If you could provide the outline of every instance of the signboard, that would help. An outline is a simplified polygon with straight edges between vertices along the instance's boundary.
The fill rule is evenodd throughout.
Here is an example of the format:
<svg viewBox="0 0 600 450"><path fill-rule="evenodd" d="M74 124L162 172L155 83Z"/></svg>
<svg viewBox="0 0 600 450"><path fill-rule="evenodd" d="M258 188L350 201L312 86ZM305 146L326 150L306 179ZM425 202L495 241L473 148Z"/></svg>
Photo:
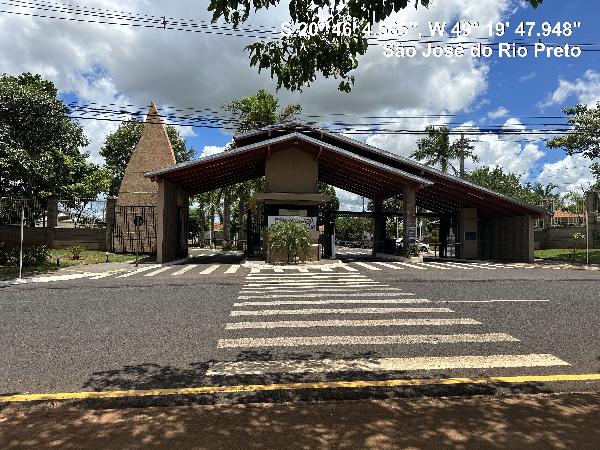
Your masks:
<svg viewBox="0 0 600 450"><path fill-rule="evenodd" d="M465 232L464 235L464 240L467 241L476 241L477 239L477 232Z"/></svg>
<svg viewBox="0 0 600 450"><path fill-rule="evenodd" d="M407 231L408 233L408 240L411 241L416 240L416 227L408 227Z"/></svg>
<svg viewBox="0 0 600 450"><path fill-rule="evenodd" d="M317 217L288 216L268 216L268 225L269 227L275 223L279 221L288 221L302 223L306 225L309 230L317 230Z"/></svg>

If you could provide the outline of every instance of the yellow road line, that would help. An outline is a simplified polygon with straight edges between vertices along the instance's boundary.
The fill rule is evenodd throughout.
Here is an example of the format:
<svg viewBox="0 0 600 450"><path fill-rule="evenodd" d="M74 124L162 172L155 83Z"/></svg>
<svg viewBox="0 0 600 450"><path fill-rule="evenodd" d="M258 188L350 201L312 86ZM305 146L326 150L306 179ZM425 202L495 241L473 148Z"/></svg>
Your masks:
<svg viewBox="0 0 600 450"><path fill-rule="evenodd" d="M42 401L101 399L110 399L134 397L217 394L230 393L301 390L308 389L354 389L380 387L385 388L412 386L452 385L473 384L510 383L543 382L590 381L600 381L600 373L594 374L565 374L530 376L510 376L471 378L413 379L337 381L251 385L211 386L184 388L88 392L49 393L43 394L24 394L4 396L0 396L0 403L12 403Z"/></svg>

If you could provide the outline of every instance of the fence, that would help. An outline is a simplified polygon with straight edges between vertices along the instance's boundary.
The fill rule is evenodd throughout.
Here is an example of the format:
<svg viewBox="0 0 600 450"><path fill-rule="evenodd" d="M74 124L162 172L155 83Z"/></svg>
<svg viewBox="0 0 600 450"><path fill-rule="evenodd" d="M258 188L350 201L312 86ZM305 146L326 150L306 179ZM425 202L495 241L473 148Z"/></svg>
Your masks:
<svg viewBox="0 0 600 450"><path fill-rule="evenodd" d="M112 240L109 236L109 245L111 250L118 253L131 253L136 251L136 244L139 230L139 253L156 253L157 221L158 223L157 208L154 206L114 206L114 229L108 228L107 233L112 235ZM142 223L137 230L133 221L136 216L142 217Z"/></svg>
<svg viewBox="0 0 600 450"><path fill-rule="evenodd" d="M145 223L140 228L140 253L156 253L156 238L157 216L156 207L152 206L133 207L125 206L116 206L116 199L100 200L75 199L45 200L7 198L0 198L0 242L19 247L21 238L21 219L24 215L24 245L28 247L43 244L51 248L65 248L75 246L80 246L90 250L125 252L134 252L137 237L132 219L137 215L141 215Z"/></svg>

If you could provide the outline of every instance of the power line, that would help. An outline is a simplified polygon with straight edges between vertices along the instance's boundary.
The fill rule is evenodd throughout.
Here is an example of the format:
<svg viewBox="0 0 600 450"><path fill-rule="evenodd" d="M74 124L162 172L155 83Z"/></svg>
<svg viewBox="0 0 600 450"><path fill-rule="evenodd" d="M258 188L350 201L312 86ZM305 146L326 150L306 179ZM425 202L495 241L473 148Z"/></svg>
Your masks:
<svg viewBox="0 0 600 450"><path fill-rule="evenodd" d="M141 14L116 12L94 8L66 5L53 2L36 2L20 0L8 0L0 3L9 6L15 6L19 8L32 9L58 13L127 21L129 23L100 20L83 19L71 17L55 16L14 11L0 10L1 13L59 20L119 26L125 26L211 34L259 39L281 39L280 33L272 27L253 26L261 29L232 28L211 23L207 26L207 21L197 21L186 19L187 23L177 19ZM491 39L487 37L473 37L474 41L461 41L443 40L432 38L426 40L420 39L401 39L397 37L378 37L366 39L377 44L389 42L408 43L421 45L439 43L443 43L447 45L459 45L476 44L479 40L483 41ZM510 42L519 42L521 46L532 47L537 43L528 43L521 39L514 39ZM580 43L575 45L582 47L600 45L595 43ZM590 52L600 51L600 49L583 48L581 52ZM497 46L501 42L487 42L486 45ZM448 39L457 39L449 36Z"/></svg>

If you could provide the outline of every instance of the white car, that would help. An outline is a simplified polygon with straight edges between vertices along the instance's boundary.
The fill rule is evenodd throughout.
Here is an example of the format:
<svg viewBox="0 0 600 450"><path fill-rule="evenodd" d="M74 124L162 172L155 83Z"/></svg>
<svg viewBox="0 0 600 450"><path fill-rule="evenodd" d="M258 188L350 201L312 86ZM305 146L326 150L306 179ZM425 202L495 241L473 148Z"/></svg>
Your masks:
<svg viewBox="0 0 600 450"><path fill-rule="evenodd" d="M429 252L429 244L424 243L418 240L412 239L409 241L411 245L415 245L419 247L420 252L425 252L423 253ZM399 238L395 240L397 245L402 245L403 241L403 238Z"/></svg>

